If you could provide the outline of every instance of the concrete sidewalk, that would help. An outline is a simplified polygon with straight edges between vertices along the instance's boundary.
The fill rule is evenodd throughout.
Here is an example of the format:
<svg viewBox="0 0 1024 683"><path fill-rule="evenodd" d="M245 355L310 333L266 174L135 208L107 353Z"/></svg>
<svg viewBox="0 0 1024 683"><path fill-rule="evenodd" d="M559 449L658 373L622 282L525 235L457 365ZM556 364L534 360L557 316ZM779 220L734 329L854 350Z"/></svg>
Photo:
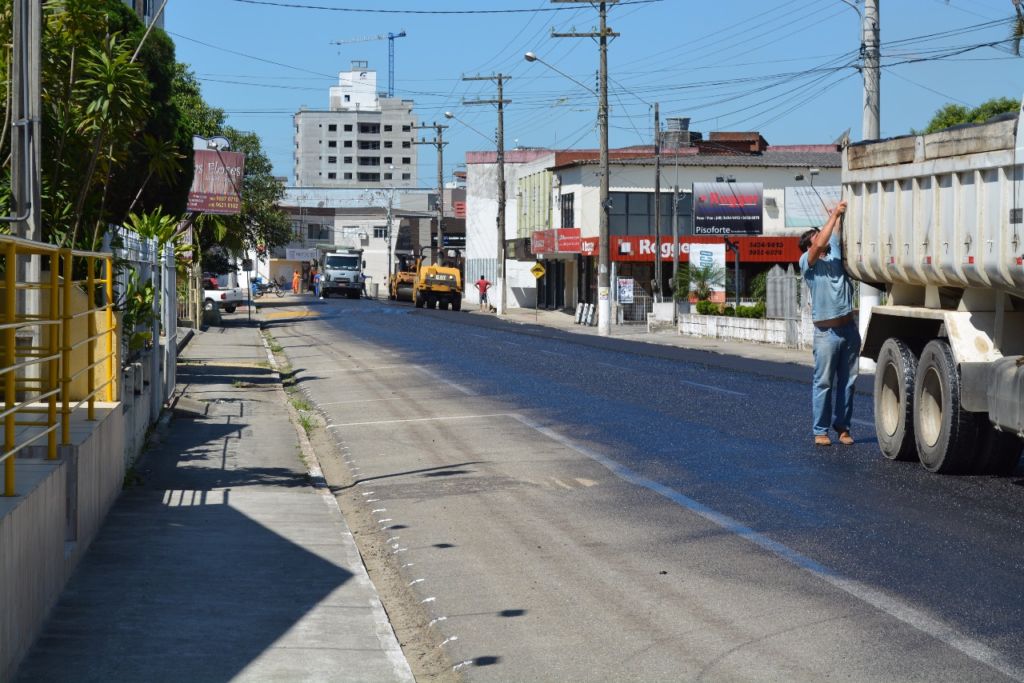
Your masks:
<svg viewBox="0 0 1024 683"><path fill-rule="evenodd" d="M197 333L185 350L177 378L182 392L177 414L136 467L141 482L124 491L50 616L46 627L17 673L20 681L412 681L412 674L333 496L314 487L300 456L299 437L290 419L278 376L270 370L259 330L237 315L226 326Z"/></svg>
<svg viewBox="0 0 1024 683"><path fill-rule="evenodd" d="M612 325L611 334L613 338L710 352L733 356L776 362L813 366L813 356L810 349L795 349L774 345L686 336L681 335L672 328L649 332L645 323L626 325ZM577 334L598 336L598 326L575 325L573 312L514 308L506 311L502 319L522 324L536 324ZM479 312L474 309L470 312L476 315L494 315Z"/></svg>

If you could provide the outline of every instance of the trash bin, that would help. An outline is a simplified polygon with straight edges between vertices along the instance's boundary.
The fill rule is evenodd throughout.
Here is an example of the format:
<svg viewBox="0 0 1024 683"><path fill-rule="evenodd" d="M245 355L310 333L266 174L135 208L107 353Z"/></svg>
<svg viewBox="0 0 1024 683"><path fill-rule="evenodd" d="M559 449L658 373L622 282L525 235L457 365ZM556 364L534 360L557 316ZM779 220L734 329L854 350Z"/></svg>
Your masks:
<svg viewBox="0 0 1024 683"><path fill-rule="evenodd" d="M367 285L368 289L368 293L370 298L375 299L378 297L379 283L372 282Z"/></svg>

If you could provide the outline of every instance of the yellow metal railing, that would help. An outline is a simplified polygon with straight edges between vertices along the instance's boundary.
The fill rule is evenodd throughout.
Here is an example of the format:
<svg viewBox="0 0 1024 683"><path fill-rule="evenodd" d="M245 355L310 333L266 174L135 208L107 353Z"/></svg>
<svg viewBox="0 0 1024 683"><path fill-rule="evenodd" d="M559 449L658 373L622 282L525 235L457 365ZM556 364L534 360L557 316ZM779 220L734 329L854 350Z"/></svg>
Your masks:
<svg viewBox="0 0 1024 683"><path fill-rule="evenodd" d="M0 343L3 355L0 377L3 389L2 411L4 440L0 458L4 473L3 496L15 496L15 457L45 436L48 459L57 459L58 429L61 444L69 444L72 413L85 404L89 421L95 419L95 403L100 393L107 402L115 401L117 333L113 291L113 255L67 249L0 234L0 264L3 268L3 304ZM36 282L19 279L19 258L40 257L49 258L49 275ZM86 278L75 280L76 265ZM75 382L84 377L84 388ZM25 334L19 345L18 332Z"/></svg>

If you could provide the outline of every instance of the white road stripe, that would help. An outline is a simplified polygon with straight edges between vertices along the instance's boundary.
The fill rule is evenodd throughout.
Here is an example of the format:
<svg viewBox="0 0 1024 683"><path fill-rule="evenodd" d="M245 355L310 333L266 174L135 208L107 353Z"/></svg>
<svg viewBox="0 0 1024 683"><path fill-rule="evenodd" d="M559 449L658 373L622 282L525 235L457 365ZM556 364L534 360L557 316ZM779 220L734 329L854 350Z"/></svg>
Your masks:
<svg viewBox="0 0 1024 683"><path fill-rule="evenodd" d="M567 357L567 354L562 353L558 352L549 351L545 350L541 350L541 354L542 353L550 355L563 357Z"/></svg>
<svg viewBox="0 0 1024 683"><path fill-rule="evenodd" d="M348 404L358 404L372 402L397 401L402 400L409 400L411 399L400 397L395 398L373 399L361 399L351 400L320 403L316 404L321 407Z"/></svg>
<svg viewBox="0 0 1024 683"><path fill-rule="evenodd" d="M676 382L682 384L729 395L740 396L747 396L747 394L730 390L715 386L684 380L673 380Z"/></svg>
<svg viewBox="0 0 1024 683"><path fill-rule="evenodd" d="M1024 670L985 644L962 634L949 625L880 590L846 577L777 541L742 524L738 521L690 498L669 487L649 479L597 452L577 444L572 440L521 415L513 414L514 419L555 441L599 463L622 480L645 488L663 497L771 553L789 563L900 621L942 642L965 655L1017 681L1024 681Z"/></svg>
<svg viewBox="0 0 1024 683"><path fill-rule="evenodd" d="M499 417L506 417L511 415L508 413L498 413L494 414L465 415L422 418L402 419L359 422L345 423L328 425L327 429L346 427L363 426L417 422L434 421L459 420L475 419Z"/></svg>
<svg viewBox="0 0 1024 683"><path fill-rule="evenodd" d="M419 365L413 365L412 367L422 372L428 376L451 387L464 394L470 396L477 396L476 392L464 386L447 379L428 369Z"/></svg>

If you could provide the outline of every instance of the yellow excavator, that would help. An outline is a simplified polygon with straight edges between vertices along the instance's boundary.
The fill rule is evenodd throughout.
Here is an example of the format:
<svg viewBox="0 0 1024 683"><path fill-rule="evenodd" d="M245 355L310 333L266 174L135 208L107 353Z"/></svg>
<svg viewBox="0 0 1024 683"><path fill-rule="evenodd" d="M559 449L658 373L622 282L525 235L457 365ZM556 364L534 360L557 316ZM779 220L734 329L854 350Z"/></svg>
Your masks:
<svg viewBox="0 0 1024 683"><path fill-rule="evenodd" d="M410 256L402 256L399 258L389 282L389 299L399 301L412 301L417 268L415 260Z"/></svg>
<svg viewBox="0 0 1024 683"><path fill-rule="evenodd" d="M416 261L416 270L412 294L414 305L418 308L435 308L442 309L449 308L454 311L461 311L463 288L462 257L458 250L452 250L454 256L443 253L428 265L426 253L431 247L424 247Z"/></svg>

